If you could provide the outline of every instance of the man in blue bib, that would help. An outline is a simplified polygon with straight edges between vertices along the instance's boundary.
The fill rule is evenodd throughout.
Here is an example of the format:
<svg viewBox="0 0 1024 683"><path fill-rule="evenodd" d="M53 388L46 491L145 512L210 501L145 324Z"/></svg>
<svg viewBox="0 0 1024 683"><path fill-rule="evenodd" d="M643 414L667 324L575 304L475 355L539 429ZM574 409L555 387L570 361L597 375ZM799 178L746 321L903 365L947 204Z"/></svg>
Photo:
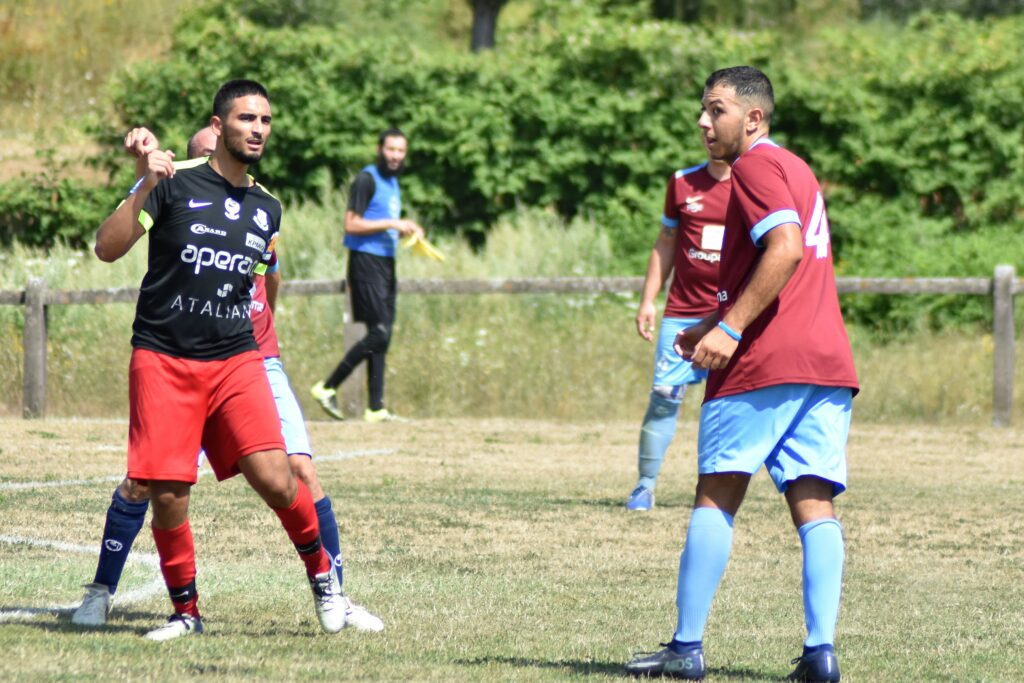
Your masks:
<svg viewBox="0 0 1024 683"><path fill-rule="evenodd" d="M349 250L347 277L354 320L366 324L367 334L349 350L328 378L312 386L311 393L328 415L338 420L345 419L337 403L337 388L363 360L367 361L369 402L363 418L369 422L393 421L397 418L384 407L385 358L395 317L397 288L395 254L399 236L423 236L424 230L415 222L401 218L401 195L398 181L407 152L407 138L398 128L391 128L381 133L378 139L376 163L367 166L358 174L351 187L344 225L344 244Z"/></svg>

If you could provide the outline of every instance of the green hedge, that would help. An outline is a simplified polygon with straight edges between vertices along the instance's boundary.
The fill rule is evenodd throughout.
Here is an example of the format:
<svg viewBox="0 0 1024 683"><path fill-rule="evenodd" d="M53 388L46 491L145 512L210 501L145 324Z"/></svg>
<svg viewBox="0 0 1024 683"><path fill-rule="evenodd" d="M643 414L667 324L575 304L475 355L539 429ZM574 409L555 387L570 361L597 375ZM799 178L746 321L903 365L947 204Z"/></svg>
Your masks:
<svg viewBox="0 0 1024 683"><path fill-rule="evenodd" d="M187 135L207 121L213 90L228 77L254 77L271 90L275 115L274 138L256 173L285 198L316 197L327 182L344 183L372 157L377 131L399 124L411 138L410 171L403 184L408 206L433 230L463 232L479 243L499 216L524 206L554 208L565 217L591 216L612 236L621 272L639 273L653 238L667 174L704 158L695 123L703 80L712 69L744 62L764 68L775 82L778 101L774 136L809 160L826 189L838 268L843 275L984 276L1000 261L1023 266L1024 241L1015 237L1021 226L1024 124L1016 113L1024 107L1024 17L974 22L950 15L923 15L903 27L874 22L797 36L769 32L716 31L669 22L625 22L594 15L573 19L571 30L553 31L546 23L530 33L506 34L499 50L475 56L379 36L346 36L341 29L260 27L221 7L206 7L184 16L169 59L135 66L118 79L112 94L121 121L96 135L114 141L128 124L152 125L180 153ZM883 327L903 328L921 321L921 309L933 324L986 320L986 305L947 299L907 300L861 297L847 304L848 313ZM10 193L0 188L0 216L10 212ZM126 166L113 148L108 155L112 166ZM91 235L93 225L64 227Z"/></svg>
<svg viewBox="0 0 1024 683"><path fill-rule="evenodd" d="M276 123L271 150L257 172L272 187L286 194L315 195L327 173L341 183L371 159L377 131L397 124L410 135L412 152L403 191L421 220L432 228L463 231L480 239L498 217L520 205L554 207L564 216L595 215L620 239L627 269L634 269L650 243L650 227L657 216L665 179L672 170L702 159L694 119L697 108L695 97L707 72L718 65L769 53L768 36L735 36L668 24L621 25L595 18L566 40L516 37L501 50L481 55L420 52L408 44L384 39L340 40L336 32L312 27L270 30L243 21L195 17L182 25L171 60L135 68L119 84L115 97L122 119L154 125L178 138L206 121L212 92L227 77L257 77L271 89Z"/></svg>
<svg viewBox="0 0 1024 683"><path fill-rule="evenodd" d="M89 239L112 208L117 194L108 187L99 187L52 173L43 173L0 184L0 244L7 246L16 241L27 245L49 247L60 241L80 245Z"/></svg>

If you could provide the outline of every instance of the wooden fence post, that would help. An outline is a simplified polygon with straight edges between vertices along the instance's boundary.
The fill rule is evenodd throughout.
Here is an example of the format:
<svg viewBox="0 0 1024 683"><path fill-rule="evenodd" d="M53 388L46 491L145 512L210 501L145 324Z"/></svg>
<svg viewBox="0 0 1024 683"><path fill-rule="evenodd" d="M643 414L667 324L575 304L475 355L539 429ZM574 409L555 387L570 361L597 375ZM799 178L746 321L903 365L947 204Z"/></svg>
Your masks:
<svg viewBox="0 0 1024 683"><path fill-rule="evenodd" d="M366 362L362 362L355 368L351 374L340 387L340 407L347 418L362 419L364 410L366 406L367 387L366 382ZM346 292L345 297L345 321L343 329L343 345L346 352L366 334L366 326L362 323L355 322L353 316L350 293Z"/></svg>
<svg viewBox="0 0 1024 683"><path fill-rule="evenodd" d="M47 344L46 301L47 288L45 280L40 278L31 278L26 286L23 339L24 354L23 373L23 418L39 418L44 416L46 407Z"/></svg>
<svg viewBox="0 0 1024 683"><path fill-rule="evenodd" d="M1010 426L1012 419L1014 372L1015 338L1013 289L1016 275L1014 267L1009 265L999 265L995 268L993 282L993 309L994 313L993 330L994 349L993 354L993 425L1000 427Z"/></svg>

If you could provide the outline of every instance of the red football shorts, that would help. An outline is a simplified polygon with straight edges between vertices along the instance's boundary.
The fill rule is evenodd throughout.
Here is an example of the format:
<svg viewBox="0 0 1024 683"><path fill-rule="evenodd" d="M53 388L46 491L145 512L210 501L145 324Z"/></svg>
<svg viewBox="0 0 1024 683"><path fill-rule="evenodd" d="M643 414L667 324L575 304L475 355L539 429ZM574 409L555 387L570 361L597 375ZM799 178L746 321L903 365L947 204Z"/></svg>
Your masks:
<svg viewBox="0 0 1024 683"><path fill-rule="evenodd" d="M279 417L261 356L257 351L248 351L224 360L202 361L180 358L136 347L131 354L129 382L130 417L127 475L131 479L195 482L197 478L197 456L202 446L218 481L239 474L238 462L242 457L261 451L284 448Z"/></svg>

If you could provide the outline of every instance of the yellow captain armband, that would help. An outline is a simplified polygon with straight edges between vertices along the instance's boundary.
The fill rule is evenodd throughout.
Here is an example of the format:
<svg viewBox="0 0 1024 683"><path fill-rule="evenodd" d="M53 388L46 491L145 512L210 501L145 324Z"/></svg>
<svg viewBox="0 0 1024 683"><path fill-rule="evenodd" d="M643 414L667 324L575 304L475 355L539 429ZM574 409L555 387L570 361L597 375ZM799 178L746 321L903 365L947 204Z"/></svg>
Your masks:
<svg viewBox="0 0 1024 683"><path fill-rule="evenodd" d="M253 274L256 275L265 276L269 267L266 263L260 262L254 267Z"/></svg>
<svg viewBox="0 0 1024 683"><path fill-rule="evenodd" d="M144 231L148 232L152 228L154 224L153 218L144 210L139 213L138 220L139 224L143 227Z"/></svg>

